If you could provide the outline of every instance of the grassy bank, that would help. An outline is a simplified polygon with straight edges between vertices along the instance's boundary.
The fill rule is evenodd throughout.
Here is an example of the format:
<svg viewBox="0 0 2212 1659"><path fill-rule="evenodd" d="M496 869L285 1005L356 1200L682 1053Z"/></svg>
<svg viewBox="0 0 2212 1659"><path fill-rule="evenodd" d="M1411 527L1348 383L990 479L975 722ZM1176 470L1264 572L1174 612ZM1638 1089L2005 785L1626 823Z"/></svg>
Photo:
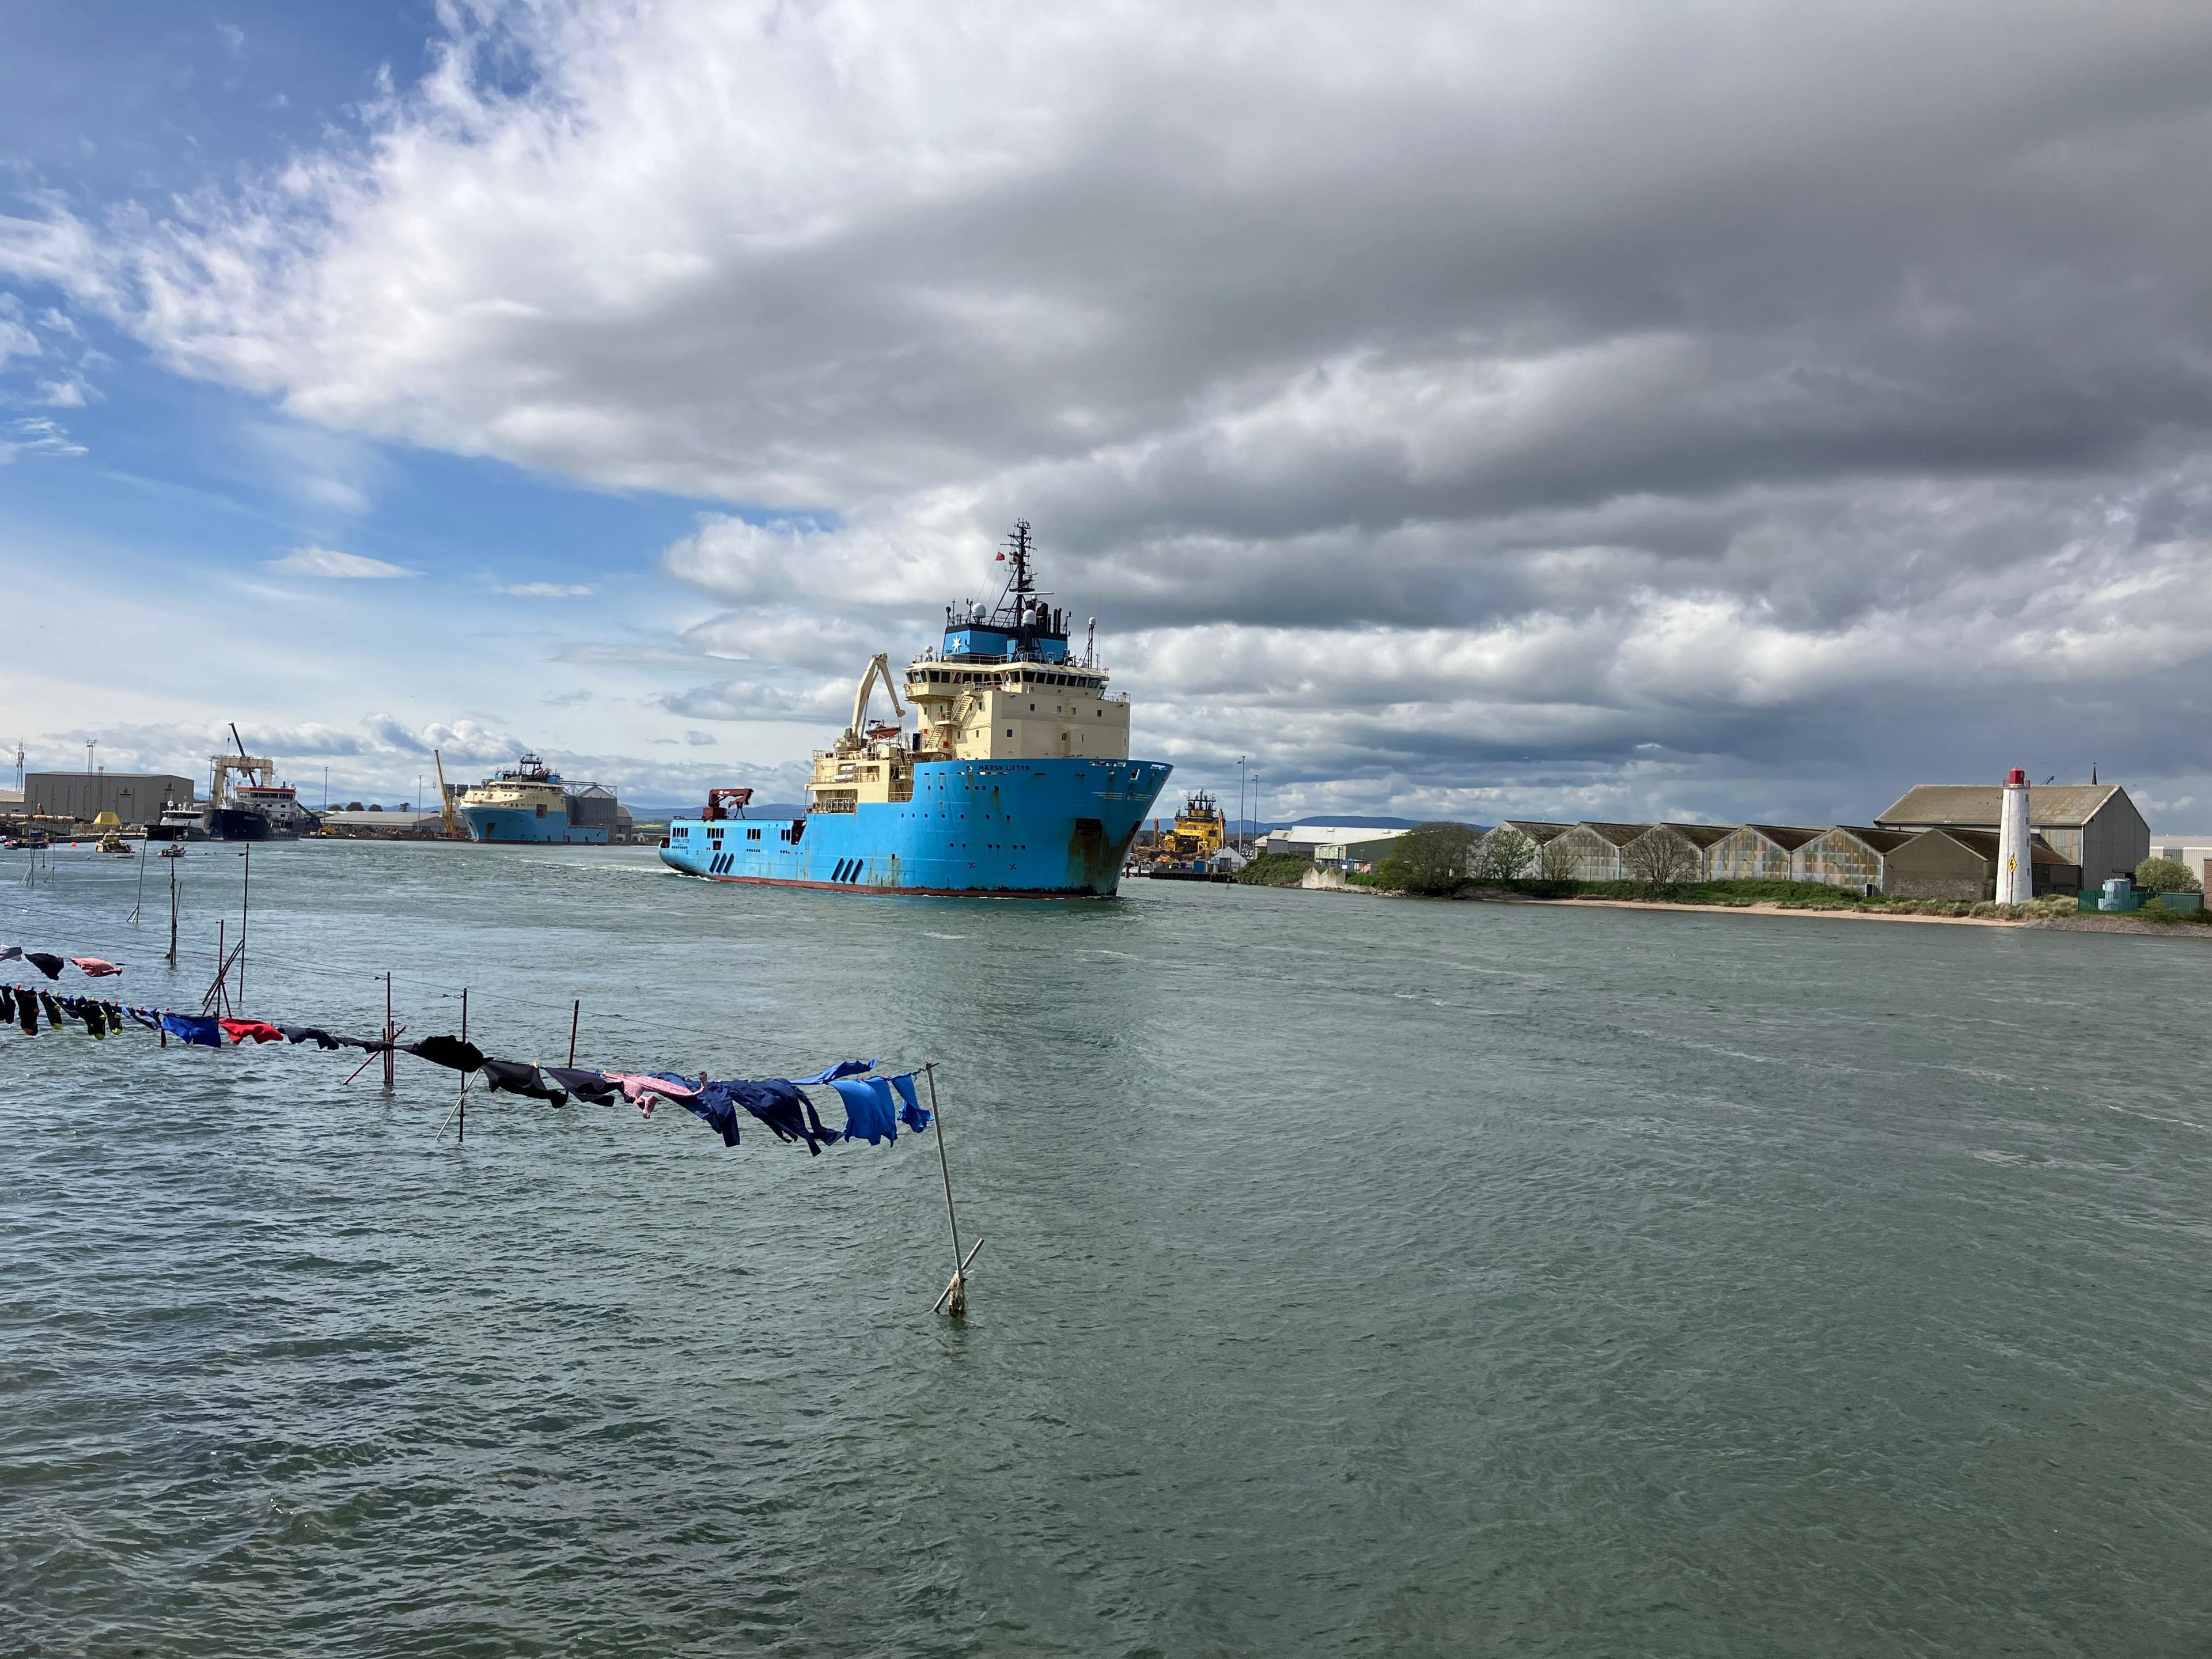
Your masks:
<svg viewBox="0 0 2212 1659"><path fill-rule="evenodd" d="M1865 896L1822 884L1777 879L1696 882L1659 891L1630 882L1591 883L1572 882L1467 883L1449 896L1468 898L1611 899L1735 908L1762 906L1785 909L1855 912L1883 915L2044 921L2079 915L2073 894L2050 894L2021 906L2001 906L1990 902ZM2156 925L2200 926L2212 921L2205 913L2172 914L2154 903L2132 914L2132 919Z"/></svg>

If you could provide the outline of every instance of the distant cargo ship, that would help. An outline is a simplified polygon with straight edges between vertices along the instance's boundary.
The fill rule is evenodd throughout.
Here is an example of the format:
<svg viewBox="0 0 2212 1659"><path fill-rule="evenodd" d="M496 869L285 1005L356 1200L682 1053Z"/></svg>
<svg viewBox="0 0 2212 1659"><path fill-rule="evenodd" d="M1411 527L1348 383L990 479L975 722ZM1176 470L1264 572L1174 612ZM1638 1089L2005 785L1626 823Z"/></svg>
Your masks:
<svg viewBox="0 0 2212 1659"><path fill-rule="evenodd" d="M904 689L918 718L915 730L868 720L869 695L880 678L900 722L905 716L883 654L870 660L859 683L851 722L830 750L817 752L805 813L784 822L744 820L750 790L713 790L701 817L675 819L662 846L662 860L680 872L721 882L957 896L1113 896L1131 842L1172 769L1167 763L1128 759L1130 708L1126 696L1110 696L1092 645L1073 658L1065 613L1048 605L1033 586L1029 524L1018 524L1004 555L1012 570L994 609L978 603L948 607L942 643L909 665Z"/></svg>
<svg viewBox="0 0 2212 1659"><path fill-rule="evenodd" d="M609 813L573 811L570 793L561 779L534 753L524 752L514 768L505 769L462 793L459 812L477 842L607 845L614 820ZM602 795L611 803L611 796L591 785L585 787L595 806Z"/></svg>

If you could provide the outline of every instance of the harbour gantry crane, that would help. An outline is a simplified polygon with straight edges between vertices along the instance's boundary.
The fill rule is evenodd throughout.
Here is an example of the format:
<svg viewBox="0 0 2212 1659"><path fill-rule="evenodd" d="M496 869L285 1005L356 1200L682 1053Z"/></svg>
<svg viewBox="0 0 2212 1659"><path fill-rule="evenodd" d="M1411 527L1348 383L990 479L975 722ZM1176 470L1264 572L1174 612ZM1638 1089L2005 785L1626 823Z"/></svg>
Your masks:
<svg viewBox="0 0 2212 1659"><path fill-rule="evenodd" d="M444 838L455 840L470 838L459 826L451 793L443 775L441 752L434 748L434 758L440 783Z"/></svg>

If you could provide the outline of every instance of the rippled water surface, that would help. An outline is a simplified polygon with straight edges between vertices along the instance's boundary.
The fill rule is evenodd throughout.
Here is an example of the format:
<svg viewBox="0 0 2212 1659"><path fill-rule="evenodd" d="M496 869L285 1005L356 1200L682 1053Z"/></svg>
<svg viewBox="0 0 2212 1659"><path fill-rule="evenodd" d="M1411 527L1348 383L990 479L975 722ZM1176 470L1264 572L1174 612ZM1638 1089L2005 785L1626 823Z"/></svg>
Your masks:
<svg viewBox="0 0 2212 1659"><path fill-rule="evenodd" d="M474 1101L465 1146L434 1141L453 1075L404 1058L395 1097L342 1054L158 1049L150 1036L0 1037L0 1652L155 1655L884 1654L2183 1655L2212 1646L2212 1118L2198 1059L2212 951L2182 942L1961 928L1404 902L1138 884L1116 904L974 902L732 890L661 876L649 852L306 845L255 852L246 1002L257 1012L368 1027L388 969L410 1036L457 1028L506 1057L560 1060L577 998L586 1063L778 1076L852 1054L939 1062L963 1231L986 1238L965 1328L928 1315L950 1257L936 1153L927 1136L809 1157L760 1133L732 1151L687 1114ZM134 999L197 1006L244 869L235 850L198 846L184 860L184 962L169 970L161 866L134 927L137 866L61 852L51 881L0 854L0 940L115 957Z"/></svg>

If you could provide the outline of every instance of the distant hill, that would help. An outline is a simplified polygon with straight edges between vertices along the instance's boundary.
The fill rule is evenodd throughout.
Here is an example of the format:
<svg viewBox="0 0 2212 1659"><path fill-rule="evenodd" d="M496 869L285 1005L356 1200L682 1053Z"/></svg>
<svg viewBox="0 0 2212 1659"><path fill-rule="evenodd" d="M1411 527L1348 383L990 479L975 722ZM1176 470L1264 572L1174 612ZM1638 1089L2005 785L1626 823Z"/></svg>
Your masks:
<svg viewBox="0 0 2212 1659"><path fill-rule="evenodd" d="M1299 824L1312 824L1346 828L1408 830L1426 820L1413 820L1401 817L1353 815L1335 815L1323 812L1307 814L1291 822L1291 828Z"/></svg>

